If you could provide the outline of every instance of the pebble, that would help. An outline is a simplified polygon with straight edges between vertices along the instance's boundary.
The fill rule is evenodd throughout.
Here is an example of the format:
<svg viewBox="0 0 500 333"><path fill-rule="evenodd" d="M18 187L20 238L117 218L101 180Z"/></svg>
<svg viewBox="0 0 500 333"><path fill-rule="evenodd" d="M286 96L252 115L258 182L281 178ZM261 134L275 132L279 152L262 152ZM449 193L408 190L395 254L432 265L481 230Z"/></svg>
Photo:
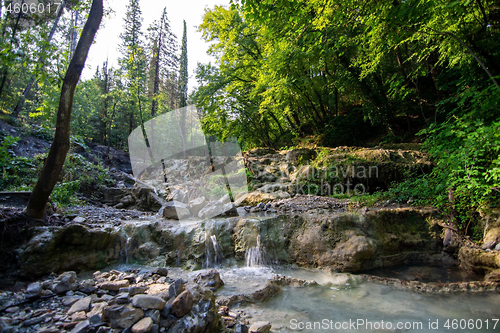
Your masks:
<svg viewBox="0 0 500 333"><path fill-rule="evenodd" d="M149 317L145 317L132 326L132 332L135 333L146 333L150 332L153 326L153 320Z"/></svg>
<svg viewBox="0 0 500 333"><path fill-rule="evenodd" d="M74 303L68 311L68 315L71 315L76 312L88 312L90 308L91 297L87 297L83 298Z"/></svg>

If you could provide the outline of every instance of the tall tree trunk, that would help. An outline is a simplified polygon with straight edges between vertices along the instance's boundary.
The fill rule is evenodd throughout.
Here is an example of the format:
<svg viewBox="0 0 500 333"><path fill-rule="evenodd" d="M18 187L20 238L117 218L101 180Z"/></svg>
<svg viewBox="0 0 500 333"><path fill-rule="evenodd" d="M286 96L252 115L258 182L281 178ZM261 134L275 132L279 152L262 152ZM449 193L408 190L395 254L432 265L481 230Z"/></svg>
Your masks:
<svg viewBox="0 0 500 333"><path fill-rule="evenodd" d="M160 65L160 53L162 49L162 37L161 33L163 29L163 20L162 20L159 33L158 34L157 51L155 55L155 62L154 60L155 66L154 80L153 91L153 97L151 107L151 117L154 117L156 112L157 104L157 97L159 89L159 85L160 77L159 79Z"/></svg>
<svg viewBox="0 0 500 333"><path fill-rule="evenodd" d="M55 136L50 151L38 180L32 192L26 208L25 213L28 217L42 219L45 215L45 210L48 199L58 179L70 145L70 123L72 106L75 89L86 61L87 55L96 33L100 25L103 13L103 0L93 0L92 5L88 19L85 25L73 56L67 70L62 86L58 110Z"/></svg>
<svg viewBox="0 0 500 333"><path fill-rule="evenodd" d="M103 93L104 97L105 95L102 107L99 112L99 140L101 144L106 144L106 135L107 131L106 120L108 116L109 96L109 81L108 60L103 65L103 75L104 80L101 84L102 93Z"/></svg>

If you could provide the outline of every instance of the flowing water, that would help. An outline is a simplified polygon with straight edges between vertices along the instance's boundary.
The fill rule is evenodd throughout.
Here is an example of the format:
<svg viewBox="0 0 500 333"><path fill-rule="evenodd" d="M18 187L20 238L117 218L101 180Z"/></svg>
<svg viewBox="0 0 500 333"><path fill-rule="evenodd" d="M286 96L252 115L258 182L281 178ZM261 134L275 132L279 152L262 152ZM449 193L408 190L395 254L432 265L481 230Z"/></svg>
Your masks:
<svg viewBox="0 0 500 333"><path fill-rule="evenodd" d="M257 267L262 266L265 264L264 259L264 255L260 240L261 238L259 234L257 237L256 244L255 246L250 248L246 250L245 254L246 266L249 267Z"/></svg>
<svg viewBox="0 0 500 333"><path fill-rule="evenodd" d="M364 273L382 277L395 278L408 281L417 281L426 283L431 282L439 282L443 283L467 281L476 281L481 279L479 275L472 274L460 269L458 266L452 266L448 267L438 266L412 265L407 265L403 266L372 269Z"/></svg>
<svg viewBox="0 0 500 333"><path fill-rule="evenodd" d="M221 264L221 260L223 256L222 251L218 243L215 235L209 235L205 232L205 259L204 268L212 268L217 267Z"/></svg>
<svg viewBox="0 0 500 333"><path fill-rule="evenodd" d="M335 274L317 269L286 268L277 266L266 267L272 260L272 252L278 250L279 244L271 248L265 237L261 238L257 217L254 228L249 228L246 244L244 267L228 264L235 263L235 259L229 260L223 250L227 240L224 235L225 221L214 220L205 224L200 239L204 240L204 268L217 268L225 285L216 292L216 297L226 297L244 294L249 295L264 288L273 277L280 275L319 283L303 287L284 286L282 292L261 303L231 305L233 311L241 310L251 323L258 321L271 321L273 332L319 332L323 331L342 332L500 332L500 294L491 293L479 294L458 293L445 295L424 294L412 291L403 291L373 282L365 282L355 274ZM390 277L408 281L431 282L451 282L477 280L478 276L470 276L454 267L410 266L372 270L364 273L385 277ZM202 271L186 271L179 268L169 268L169 277L191 281ZM201 227L199 223L181 223L174 227L184 232ZM109 268L125 271L129 268L147 269L147 267L135 265L120 265ZM128 262L129 237L125 248L125 258ZM177 249L176 265L181 264L181 255Z"/></svg>
<svg viewBox="0 0 500 333"><path fill-rule="evenodd" d="M356 274L332 274L326 271L315 269L268 267L219 267L218 270L225 285L216 292L217 297L225 297L233 295L250 294L265 287L268 281L278 275L316 282L319 284L305 287L284 286L282 292L263 303L233 305L232 310L242 310L251 322L262 321L271 321L273 332L319 332L323 331L342 332L500 332L500 294L474 294L460 293L445 295L424 294L411 291L400 291L392 287L371 282L363 282ZM179 268L169 268L169 278L181 278L191 281L202 271L186 271ZM123 271L132 268L146 268L138 265L119 265L109 268ZM466 329L461 330L460 325Z"/></svg>
<svg viewBox="0 0 500 333"><path fill-rule="evenodd" d="M246 305L237 307L252 317L252 321L262 320L271 322L273 332L291 332L297 330L304 332L332 331L343 332L486 332L500 332L500 323L493 327L500 316L500 294L474 295L468 294L436 295L420 294L395 290L389 287L371 283L363 283L355 286L346 285L334 287L314 286L300 288L285 287L282 293L265 303ZM464 330L453 330L455 323L458 327L466 325Z"/></svg>

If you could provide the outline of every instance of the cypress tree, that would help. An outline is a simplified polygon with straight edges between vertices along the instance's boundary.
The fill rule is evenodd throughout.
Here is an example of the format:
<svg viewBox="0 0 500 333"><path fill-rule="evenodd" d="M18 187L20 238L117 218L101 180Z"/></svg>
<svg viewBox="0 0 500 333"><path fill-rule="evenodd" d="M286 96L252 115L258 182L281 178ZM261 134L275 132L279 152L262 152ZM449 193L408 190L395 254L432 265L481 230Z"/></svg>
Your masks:
<svg viewBox="0 0 500 333"><path fill-rule="evenodd" d="M181 51L180 63L179 84L179 106L182 107L187 106L187 94L188 72L187 46L186 22L183 19L183 33Z"/></svg>

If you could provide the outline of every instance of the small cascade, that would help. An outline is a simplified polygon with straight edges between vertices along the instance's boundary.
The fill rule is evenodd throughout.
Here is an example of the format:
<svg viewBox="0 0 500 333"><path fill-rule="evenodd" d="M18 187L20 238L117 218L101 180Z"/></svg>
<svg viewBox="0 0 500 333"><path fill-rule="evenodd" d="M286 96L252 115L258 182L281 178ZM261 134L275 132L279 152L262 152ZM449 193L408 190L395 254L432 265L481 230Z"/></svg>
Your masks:
<svg viewBox="0 0 500 333"><path fill-rule="evenodd" d="M209 237L205 232L205 268L209 268L216 267L220 264L222 257L222 251L215 235L211 235Z"/></svg>
<svg viewBox="0 0 500 333"><path fill-rule="evenodd" d="M177 267L180 266L180 252L178 249L176 252L176 265Z"/></svg>
<svg viewBox="0 0 500 333"><path fill-rule="evenodd" d="M123 255L125 258L125 263L128 264L129 262L129 252L131 245L131 236L129 236L124 232L123 231L123 236L121 237L120 238L121 247Z"/></svg>
<svg viewBox="0 0 500 333"><path fill-rule="evenodd" d="M130 247L130 243L131 237L129 236L127 236L125 245L124 249L125 255L125 261L127 265L129 262L128 251Z"/></svg>
<svg viewBox="0 0 500 333"><path fill-rule="evenodd" d="M262 248L261 249L260 236L259 234L257 237L257 245L246 250L245 254L246 264L247 267L259 267L264 265L264 252Z"/></svg>

